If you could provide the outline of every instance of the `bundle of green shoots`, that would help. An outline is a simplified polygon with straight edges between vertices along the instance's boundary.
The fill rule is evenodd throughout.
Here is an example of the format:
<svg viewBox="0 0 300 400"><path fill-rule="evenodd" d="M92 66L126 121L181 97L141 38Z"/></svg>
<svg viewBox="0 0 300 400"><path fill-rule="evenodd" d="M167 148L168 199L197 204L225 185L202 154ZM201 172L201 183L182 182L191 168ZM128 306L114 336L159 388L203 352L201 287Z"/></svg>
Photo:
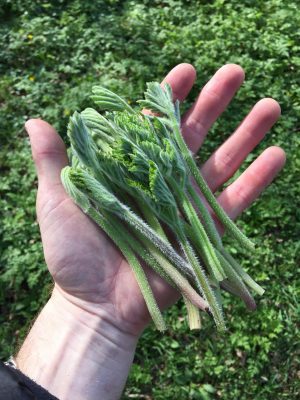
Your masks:
<svg viewBox="0 0 300 400"><path fill-rule="evenodd" d="M79 207L102 228L120 250L133 271L154 323L159 330L166 330L165 323L144 271L144 262L182 294L186 306L190 328L195 329L201 326L199 310L210 312L218 329L225 330L225 324L222 309L221 288L240 297L249 309L255 309L255 303L250 293L249 288L261 295L263 290L241 267L235 259L225 250L213 219L202 199L206 202L225 229L244 249L253 250L253 244L236 226L223 210L208 187L183 139L180 128L180 118L179 101L173 102L170 86L152 82L148 84L144 100L140 100L138 109L134 109L122 98L103 87L94 87L92 98L102 115L90 107L79 113L75 112L70 119L68 130L71 146L71 166L62 170L62 181L65 189ZM142 114L142 107L152 111L152 115Z"/></svg>

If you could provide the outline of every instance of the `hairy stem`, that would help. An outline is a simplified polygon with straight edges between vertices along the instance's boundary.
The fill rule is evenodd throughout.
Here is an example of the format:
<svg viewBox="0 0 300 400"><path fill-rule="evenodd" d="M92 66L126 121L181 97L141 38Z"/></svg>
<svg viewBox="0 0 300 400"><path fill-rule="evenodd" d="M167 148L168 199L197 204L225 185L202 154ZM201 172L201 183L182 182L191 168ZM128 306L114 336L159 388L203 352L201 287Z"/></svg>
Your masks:
<svg viewBox="0 0 300 400"><path fill-rule="evenodd" d="M204 271L199 263L197 258L190 244L187 239L185 234L182 228L177 228L178 236L183 250L188 260L191 264L198 279L200 283L200 289L204 299L208 302L209 306L217 327L220 331L225 330L225 324L221 308L220 308Z"/></svg>
<svg viewBox="0 0 300 400"><path fill-rule="evenodd" d="M102 210L112 213L122 219L143 236L147 238L180 270L189 275L192 276L192 268L172 247L169 243L164 240L147 224L135 213L131 211L129 207L124 204L102 184L94 178L85 173L79 174L75 172L75 176L73 184L78 190L82 192Z"/></svg>
<svg viewBox="0 0 300 400"><path fill-rule="evenodd" d="M192 185L193 184L188 183L187 189L189 194L194 202L202 218L204 227L205 227L206 232L213 245L218 248L222 248L223 247L221 238L218 232L212 217L207 208L203 203Z"/></svg>
<svg viewBox="0 0 300 400"><path fill-rule="evenodd" d="M173 178L170 178L170 183L175 193L176 198L184 212L193 230L193 234L198 237L198 244L200 248L202 257L205 265L213 277L219 281L223 280L225 277L224 272L222 268L218 258L210 241L202 224L197 215L193 206L186 195L181 189Z"/></svg>
<svg viewBox="0 0 300 400"><path fill-rule="evenodd" d="M239 290L240 294L240 296L250 310L254 310L256 309L256 305L254 300L244 283L238 274L227 260L223 256L218 250L216 250L221 263L225 271L229 281L235 287Z"/></svg>
<svg viewBox="0 0 300 400"><path fill-rule="evenodd" d="M219 204L201 174L197 166L195 161L190 152L184 140L177 120L175 115L169 115L172 122L172 126L176 141L177 144L182 153L182 156L186 162L187 165L199 188L207 201L215 213L218 218L225 228L240 244L244 249L254 250L254 245L237 227L234 223L228 216L224 210Z"/></svg>
<svg viewBox="0 0 300 400"><path fill-rule="evenodd" d="M166 329L166 326L159 308L152 291L145 273L138 260L135 256L133 252L127 244L119 234L118 230L115 230L113 226L109 223L107 219L96 210L92 207L87 210L87 214L98 224L111 239L116 245L120 250L128 262L132 269L134 273L142 294L145 300L147 307L152 318L158 330L163 331Z"/></svg>
<svg viewBox="0 0 300 400"><path fill-rule="evenodd" d="M174 284L182 294L185 299L189 304L190 309L197 307L202 310L206 310L208 308L208 304L200 296L190 284L188 280L175 268L173 266L155 247L154 245L145 238L141 238L141 239L152 255L158 262L167 274ZM157 233L168 242L168 239L159 221L156 217L151 211L149 207L146 203L142 201L138 201L139 206L149 225L153 228L155 227ZM197 312L194 309L194 317ZM196 280L199 279L195 276ZM199 287L199 281L198 284Z"/></svg>
<svg viewBox="0 0 300 400"><path fill-rule="evenodd" d="M253 280L249 274L245 272L238 262L224 249L221 249L220 252L225 259L230 263L233 268L244 282L253 290L258 294L262 296L265 290L258 284Z"/></svg>

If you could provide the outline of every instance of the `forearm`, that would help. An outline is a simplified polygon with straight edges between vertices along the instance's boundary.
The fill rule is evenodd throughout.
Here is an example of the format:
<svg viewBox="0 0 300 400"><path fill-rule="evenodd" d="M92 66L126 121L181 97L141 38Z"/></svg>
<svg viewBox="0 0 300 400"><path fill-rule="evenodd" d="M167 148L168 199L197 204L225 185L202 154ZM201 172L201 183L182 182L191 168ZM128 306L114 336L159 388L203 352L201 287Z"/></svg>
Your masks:
<svg viewBox="0 0 300 400"><path fill-rule="evenodd" d="M99 399L106 400L119 399L125 384L133 358L137 341L137 337L121 331L104 318L87 313L63 298L59 292L55 291L49 301L39 315L17 356L17 365L21 371L60 399L87 400Z"/></svg>

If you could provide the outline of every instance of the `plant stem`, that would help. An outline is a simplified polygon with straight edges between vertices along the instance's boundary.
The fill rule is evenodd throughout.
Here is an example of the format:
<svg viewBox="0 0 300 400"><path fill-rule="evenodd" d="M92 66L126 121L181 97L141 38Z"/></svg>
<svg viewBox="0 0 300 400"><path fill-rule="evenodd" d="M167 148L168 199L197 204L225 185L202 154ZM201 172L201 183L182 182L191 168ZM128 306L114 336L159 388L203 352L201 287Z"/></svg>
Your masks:
<svg viewBox="0 0 300 400"><path fill-rule="evenodd" d="M173 277L174 282L178 287L182 293L185 304L187 308L189 325L190 329L201 329L201 321L200 314L198 308L203 309L208 308L208 304L205 301L205 308L201 307L202 303L202 299L195 290L191 287L189 283L165 258L162 261L160 255L154 254L158 252L150 242L148 246L152 251L152 253L156 258L159 257L160 264L163 265L165 270L169 272L171 278ZM159 235L168 242L168 239L159 221L156 217L151 210L148 205L141 201L138 201L139 206L146 220L152 228L154 228Z"/></svg>
<svg viewBox="0 0 300 400"><path fill-rule="evenodd" d="M183 295L183 299L187 310L188 316L188 321L190 330L202 329L201 328L201 317L198 309L184 296Z"/></svg>
<svg viewBox="0 0 300 400"><path fill-rule="evenodd" d="M224 270L225 278L220 284L225 288L230 286L234 289L230 289L232 293L240 297L246 304L249 309L254 309L256 306L253 298L244 284L240 277L234 269L229 261L227 261L221 252L216 248L216 252L219 259ZM191 227L186 223L184 227L188 236L192 241L196 248L199 246L199 239L192 235ZM229 281L227 286L226 277Z"/></svg>
<svg viewBox="0 0 300 400"><path fill-rule="evenodd" d="M211 274L215 279L219 281L223 280L225 276L219 260L210 241L202 224L197 215L193 206L184 192L178 185L176 181L172 177L169 180L171 186L175 193L176 198L184 212L193 230L193 234L198 237L198 244L201 250L201 257L203 258L205 265Z"/></svg>
<svg viewBox="0 0 300 400"><path fill-rule="evenodd" d="M231 265L245 283L253 290L258 294L262 296L265 290L258 284L253 280L249 274L245 272L238 262L224 249L221 249L220 251L222 255Z"/></svg>
<svg viewBox="0 0 300 400"><path fill-rule="evenodd" d="M150 227L155 230L155 231L161 238L167 242L169 242L169 241L158 219L147 204L147 203L143 201L144 200L138 198L136 201L141 211Z"/></svg>
<svg viewBox="0 0 300 400"><path fill-rule="evenodd" d="M185 304L187 308L189 325L191 329L201 329L201 320L198 307L202 310L207 310L208 305L191 286L186 278L183 277L178 270L171 265L164 256L162 256L149 240L142 236L142 240L147 250L133 237L128 234L120 224L115 217L111 216L111 222L115 227L115 228L135 251L138 254L143 258L146 263L150 266L164 279L172 286L178 290L183 296ZM152 223L157 227L163 237L167 240L167 238L158 220L151 212L148 207L148 210L144 212L150 217L151 216ZM139 201L140 207L142 205Z"/></svg>
<svg viewBox="0 0 300 400"><path fill-rule="evenodd" d="M212 289L210 286L207 278L204 271L200 265L194 252L188 241L182 228L178 227L177 231L181 246L188 260L191 264L198 279L201 285L200 289L204 298L208 303L217 327L221 331L225 330L225 324L222 312L219 306Z"/></svg>
<svg viewBox="0 0 300 400"><path fill-rule="evenodd" d="M192 277L193 272L191 267L172 247L169 243L164 240L147 224L136 214L125 205L99 181L83 172L80 176L81 180L75 177L73 184L101 209L114 214L127 223L142 235L146 237L180 270Z"/></svg>
<svg viewBox="0 0 300 400"><path fill-rule="evenodd" d="M224 259L229 263L243 281L253 290L260 295L264 294L264 289L253 280L243 269L235 259L224 249L223 245L219 246L219 241L216 242L214 239L215 235L210 235L217 252L219 253L218 256L220 259L220 254L222 255L222 259L221 264L224 263ZM185 224L185 229L189 238L194 242L196 247L200 246L199 245L199 241L193 235L191 228L188 224ZM237 294L239 297L243 298L243 288L239 286L234 289L229 289L233 294ZM227 284L227 283L221 286L228 287L232 284ZM195 194L200 201L198 197L196 191ZM205 206L202 204L203 208Z"/></svg>
<svg viewBox="0 0 300 400"><path fill-rule="evenodd" d="M144 298L150 314L158 330L162 331L166 330L166 326L161 313L154 296L145 273L138 260L135 256L133 252L127 244L119 234L118 230L115 230L113 226L108 222L108 220L95 209L92 207L87 210L87 214L98 224L111 239L121 251L131 267L132 268L141 291Z"/></svg>
<svg viewBox="0 0 300 400"><path fill-rule="evenodd" d="M133 232L125 228L116 216L110 214L106 212L102 213L110 222L116 232L119 232L119 234L122 238L123 241L127 243L135 254L144 260L148 266L149 266L156 272L173 287L177 289L176 285L174 283L170 277L155 258L149 248L143 246L137 238L135 237ZM156 252L158 250L153 246Z"/></svg>
<svg viewBox="0 0 300 400"><path fill-rule="evenodd" d="M207 208L202 202L199 196L196 192L192 184L188 183L187 187L188 191L198 210L202 218L204 227L205 227L206 232L213 245L218 248L222 248L223 246L221 238L219 233L218 232L212 217Z"/></svg>
<svg viewBox="0 0 300 400"><path fill-rule="evenodd" d="M148 239L144 237L138 238L143 242L144 246L132 235L132 233L125 229L115 216L109 214L109 220L115 231L119 233L122 238L132 249L138 255L165 280L172 286L184 295L189 301L202 310L207 310L208 305L190 284L188 280L171 264L168 261Z"/></svg>
<svg viewBox="0 0 300 400"><path fill-rule="evenodd" d="M208 303L216 324L218 329L225 330L225 324L222 312L219 306L212 290L209 284L206 276L198 261L192 248L190 245L182 228L180 225L174 223L173 230L177 235L178 241L184 252L188 261L189 261L193 268L195 277L197 282L199 286L199 289L202 294L204 298Z"/></svg>
<svg viewBox="0 0 300 400"><path fill-rule="evenodd" d="M219 258L225 271L230 283L238 290L239 290L241 298L242 298L248 308L252 310L256 309L256 305L254 300L244 283L238 274L228 261L225 258L218 250L216 250Z"/></svg>
<svg viewBox="0 0 300 400"><path fill-rule="evenodd" d="M148 239L142 238L143 243L148 249L150 253L157 261L162 268L172 281L177 289L188 299L196 306L202 310L207 310L208 306L207 302L203 300L200 296L185 277L162 255L159 252Z"/></svg>
<svg viewBox="0 0 300 400"><path fill-rule="evenodd" d="M240 244L244 249L254 250L254 245L237 227L234 223L228 216L224 210L219 204L201 174L197 166L195 161L190 152L184 140L177 120L174 114L169 115L172 123L172 128L175 136L176 142L188 167L198 186L207 201L215 213L218 218L225 228Z"/></svg>
<svg viewBox="0 0 300 400"><path fill-rule="evenodd" d="M145 223L133 213L126 209L123 213L117 215L126 221L130 225L153 243L165 256L181 270L188 274L192 274L191 266L184 261L173 249L169 243L160 238L160 236L155 233L154 230Z"/></svg>

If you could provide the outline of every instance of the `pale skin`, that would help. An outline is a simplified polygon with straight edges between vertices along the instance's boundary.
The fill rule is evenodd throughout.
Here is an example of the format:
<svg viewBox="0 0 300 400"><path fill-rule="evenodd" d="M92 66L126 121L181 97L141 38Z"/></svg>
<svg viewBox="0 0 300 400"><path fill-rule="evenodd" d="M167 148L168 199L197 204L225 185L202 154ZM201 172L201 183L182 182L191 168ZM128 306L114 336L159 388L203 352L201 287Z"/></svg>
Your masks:
<svg viewBox="0 0 300 400"><path fill-rule="evenodd" d="M139 337L150 321L146 306L130 267L107 237L68 197L60 181L60 171L68 162L64 143L52 127L42 120L29 120L25 125L29 135L39 183L37 201L37 214L41 232L46 263L55 282L55 286L51 298L41 312L28 335L17 356L18 368L60 399L87 400L101 399L106 400L118 399L123 391ZM261 141L280 115L280 107L275 100L267 98L257 103L229 139L216 150L203 165L201 171L214 192L233 175L247 156ZM203 89L192 107L183 117L182 131L186 141L192 151L197 152L205 138L209 129L226 107L244 80L244 73L241 67L231 64L220 68ZM218 200L230 217L234 219L255 200L281 169L286 161L283 149L273 146L265 150L236 181L232 183L219 195ZM175 97L183 102L195 82L196 74L194 68L188 64L180 64L171 71L164 80L171 85ZM166 308L178 299L178 293L153 272L147 269L150 283L161 308Z"/></svg>

